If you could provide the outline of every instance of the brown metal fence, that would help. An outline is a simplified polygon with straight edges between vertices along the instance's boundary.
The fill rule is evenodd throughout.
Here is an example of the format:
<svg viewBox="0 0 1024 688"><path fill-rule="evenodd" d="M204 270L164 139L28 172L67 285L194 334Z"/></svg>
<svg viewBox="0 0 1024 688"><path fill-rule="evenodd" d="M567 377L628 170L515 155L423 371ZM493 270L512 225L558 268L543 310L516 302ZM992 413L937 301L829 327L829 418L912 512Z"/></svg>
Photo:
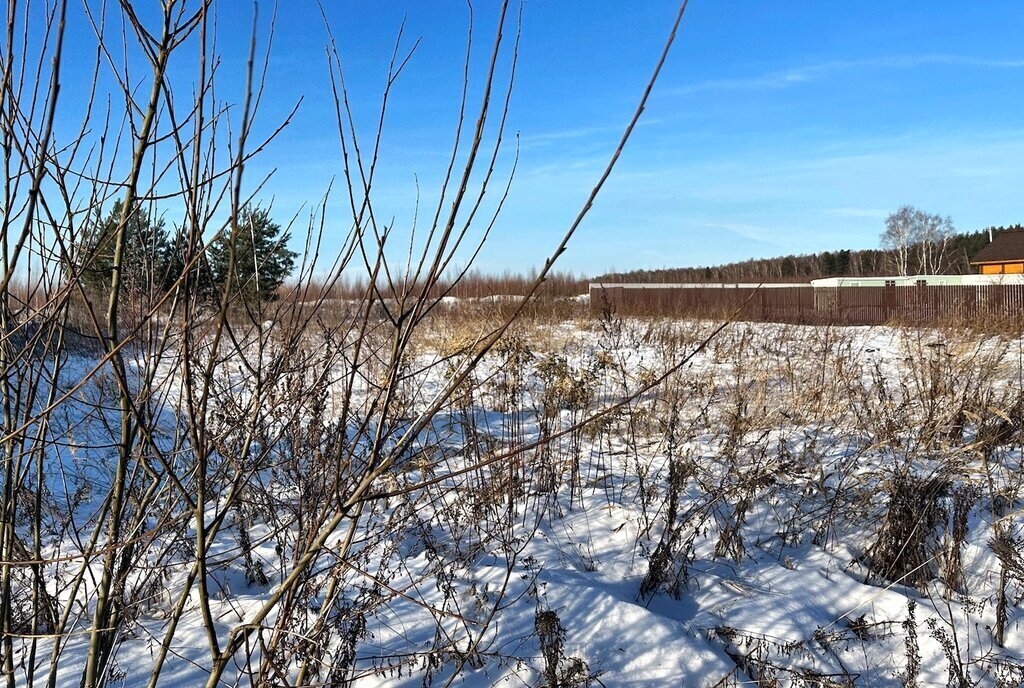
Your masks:
<svg viewBox="0 0 1024 688"><path fill-rule="evenodd" d="M873 325L896 321L915 323L946 321L976 321L1024 318L1024 285L1011 285L844 287L789 286L785 287L691 287L614 285L606 287L590 286L590 308L594 315L610 312L625 316L667 316L709 318L726 318L736 313L739 320L804 324L822 324Z"/></svg>

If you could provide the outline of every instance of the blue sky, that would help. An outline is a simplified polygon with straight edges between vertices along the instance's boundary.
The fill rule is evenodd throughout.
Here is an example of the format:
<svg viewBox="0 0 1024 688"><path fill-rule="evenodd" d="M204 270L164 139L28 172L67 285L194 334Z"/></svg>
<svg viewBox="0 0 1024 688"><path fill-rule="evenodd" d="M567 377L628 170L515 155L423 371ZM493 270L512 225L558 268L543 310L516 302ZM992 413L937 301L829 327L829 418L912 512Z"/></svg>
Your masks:
<svg viewBox="0 0 1024 688"><path fill-rule="evenodd" d="M662 78L619 166L560 265L591 276L608 270L703 265L772 255L876 246L886 214L907 203L951 217L961 231L1024 220L1024 3L1014 0L969 3L935 0L840 2L693 0ZM487 271L526 270L540 265L578 211L611 154L650 74L678 7L669 2L530 0L522 6L522 43L508 130L521 136L519 162L509 199L478 265ZM391 96L376 201L378 214L402 231L411 225L418 184L422 205L431 205L453 135L468 15L464 2L324 2L337 39L359 125L368 137L397 31L404 20L406 44L421 42ZM324 52L325 32L315 2L289 0L280 3L261 127L268 132L301 96L303 102L293 123L250 169L252 179L274 170L264 194L282 219L319 197L342 170ZM221 3L218 31L226 76L239 75L252 14L251 3L233 0ZM493 37L497 2L475 2L473 74L479 77ZM348 230L340 194L328 213L328 247ZM511 135L497 172L507 174L515 145ZM264 27L271 11L265 1L260 7Z"/></svg>

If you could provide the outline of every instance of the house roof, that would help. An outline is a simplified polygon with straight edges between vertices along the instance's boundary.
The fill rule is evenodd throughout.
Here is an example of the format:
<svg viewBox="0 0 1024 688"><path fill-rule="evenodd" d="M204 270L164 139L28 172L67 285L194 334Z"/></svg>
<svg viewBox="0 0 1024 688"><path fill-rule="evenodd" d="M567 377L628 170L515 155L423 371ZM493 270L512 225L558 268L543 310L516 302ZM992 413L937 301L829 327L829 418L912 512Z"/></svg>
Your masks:
<svg viewBox="0 0 1024 688"><path fill-rule="evenodd" d="M1024 261L1024 230L1003 230L996 235L993 241L980 250L971 260L972 264L982 263L1001 262Z"/></svg>

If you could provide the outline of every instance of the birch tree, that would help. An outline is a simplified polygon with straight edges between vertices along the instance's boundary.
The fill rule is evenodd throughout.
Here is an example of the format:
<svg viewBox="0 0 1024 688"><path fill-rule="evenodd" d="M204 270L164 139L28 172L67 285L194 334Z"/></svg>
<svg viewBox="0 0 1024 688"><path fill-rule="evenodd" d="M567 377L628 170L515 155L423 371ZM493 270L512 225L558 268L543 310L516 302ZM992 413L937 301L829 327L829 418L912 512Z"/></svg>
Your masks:
<svg viewBox="0 0 1024 688"><path fill-rule="evenodd" d="M889 252L889 263L893 271L900 276L908 276L912 271L922 274L938 274L949 268L948 249L950 240L955 232L951 218L925 212L912 206L904 205L886 218L886 228L880 238L881 247Z"/></svg>

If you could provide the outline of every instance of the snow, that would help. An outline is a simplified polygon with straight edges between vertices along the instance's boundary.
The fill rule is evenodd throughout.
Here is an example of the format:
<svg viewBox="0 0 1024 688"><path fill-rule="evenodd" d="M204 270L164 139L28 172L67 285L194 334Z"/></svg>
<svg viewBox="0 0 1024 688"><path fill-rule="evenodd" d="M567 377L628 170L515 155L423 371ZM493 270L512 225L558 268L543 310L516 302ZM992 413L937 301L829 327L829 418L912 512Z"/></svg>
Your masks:
<svg viewBox="0 0 1024 688"><path fill-rule="evenodd" d="M565 405L546 421L558 430L617 400L667 366L690 360L668 383L678 396L678 429L670 432L665 401L655 389L632 401L604 426L554 440L550 455L560 468L551 490L542 484L538 449L527 454L521 490L510 509L503 462L475 476L447 478L412 495L379 503L360 525L361 533L386 532L389 539L359 552L356 562L380 581L378 602L367 605L366 631L356 644L356 686L422 686L428 673L434 685L531 686L544 682L544 664L536 627L540 612L553 611L564 632L563 671L575 657L604 686L735 686L773 675L786 686L815 675L867 686L904 685L908 601L916 604L916 636L922 656L918 685L944 685L950 672L942 634L954 636L971 680L996 686L1000 663L1021 664L1024 648L1019 582L1012 585L1005 649L992 644L999 562L988 547L996 517L983 498L973 506L963 553L967 595L946 590L939 576L919 590L871 575L865 557L885 510L885 485L901 461L923 474L956 463L957 483L985 486L969 426L961 440L917 438L933 397L947 405L969 398L974 409L1007 410L1020 395L1020 339L935 330L734 324L700 351L696 349L713 324L625 322L556 325L523 334L531 349L518 437L524 442L540 436L542 398L556 386L539 371L544 361L590 388L584 411ZM288 571L273 524L256 516L225 528L212 551L211 604L221 639L260 608ZM97 509L111 471L104 417L83 402L105 400L104 379L96 376L54 416L65 444L50 457L49 492L88 519ZM501 446L517 421L498 404L494 381L507 371L499 355L491 354L478 372L471 410L447 409L429 430L449 450L431 469L443 478L473 460L465 449L467 423ZM116 653L116 677L122 686L144 686L171 607L176 603L188 570L175 564ZM159 685L202 686L209 669L207 641L194 588ZM649 560L670 526L680 528L672 565L680 583L641 597ZM439 351L423 350L411 369L426 371L415 387L418 404L426 403L444 382ZM1020 439L990 456L998 489L1019 487ZM58 685L76 685L88 638L80 624L68 639ZM669 465L675 460L696 466L680 496L679 519L666 523ZM270 580L266 586L248 583L237 554L240 527L245 529ZM62 372L63 386L81 381L96 361L75 355ZM430 477L411 464L384 477L393 488ZM722 535L739 509L739 553L719 551ZM353 605L372 579L351 571L344 578ZM82 551L71 536L48 544L50 556ZM68 475L80 485L94 483L90 499L71 499ZM279 475L271 488L283 505L295 496ZM1005 520L1013 534L1021 505L1015 492ZM228 381L244 400L249 379L237 372ZM242 662L225 674L225 685L245 680ZM164 420L170 437L181 422L171 411ZM578 485L572 487L569 463L579 456ZM52 564L55 577L66 576L73 565ZM167 393L177 393L173 371L167 371ZM43 641L38 657L49 658L49 641ZM847 509L829 521L832 504ZM159 541L145 556L159 556Z"/></svg>

